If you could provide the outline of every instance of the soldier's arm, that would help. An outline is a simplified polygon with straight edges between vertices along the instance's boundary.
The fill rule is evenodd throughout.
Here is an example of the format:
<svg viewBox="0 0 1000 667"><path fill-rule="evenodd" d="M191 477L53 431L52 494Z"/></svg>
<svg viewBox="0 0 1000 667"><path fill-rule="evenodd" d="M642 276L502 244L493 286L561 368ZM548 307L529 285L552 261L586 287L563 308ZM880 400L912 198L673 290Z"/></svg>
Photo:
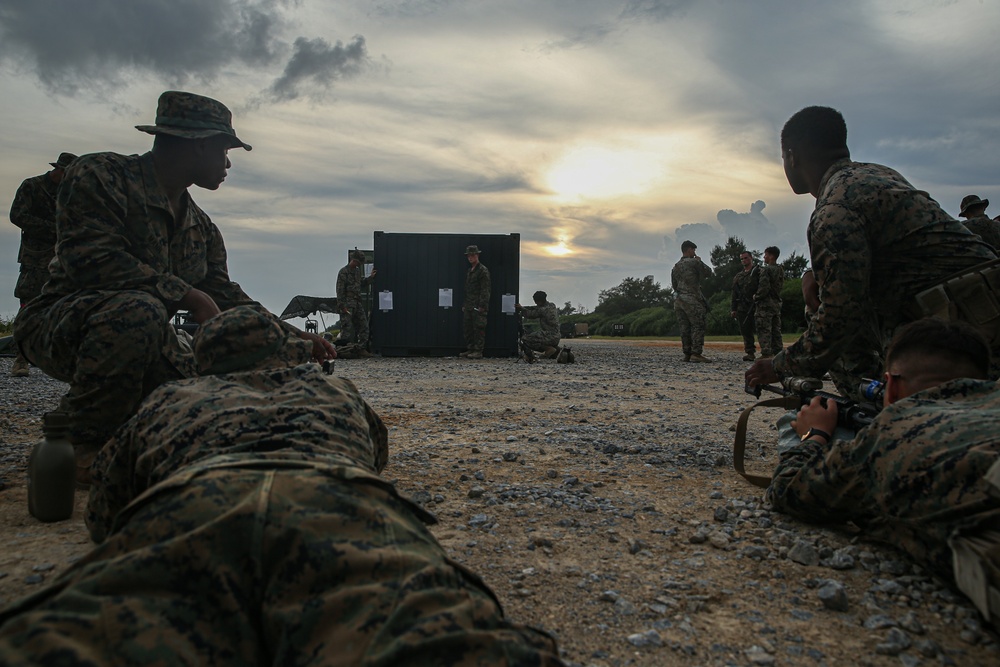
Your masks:
<svg viewBox="0 0 1000 667"><path fill-rule="evenodd" d="M136 437L133 427L134 419L114 435L102 449L95 460L92 469L94 477L84 519L94 543L103 542L110 532L116 515L139 494L134 485L135 475Z"/></svg>
<svg viewBox="0 0 1000 667"><path fill-rule="evenodd" d="M199 224L199 228L203 230L206 247L205 257L207 264L205 278L194 286L212 298L221 310L226 310L239 305L247 305L256 303L238 284L229 277L227 253L222 235L217 226L205 215L198 210L199 214L205 217Z"/></svg>
<svg viewBox="0 0 1000 667"><path fill-rule="evenodd" d="M813 272L819 286L820 305L815 316L810 319L806 330L796 342L774 358L774 368L782 376L822 377L846 348L850 346L858 332L863 330L865 321L871 314L872 307L869 296L869 282L871 271L871 260L864 221L853 212L841 206L827 206L815 213L809 229L809 239Z"/></svg>
<svg viewBox="0 0 1000 667"><path fill-rule="evenodd" d="M484 267L481 286L479 307L484 310L488 308L491 292L491 281L489 271Z"/></svg>

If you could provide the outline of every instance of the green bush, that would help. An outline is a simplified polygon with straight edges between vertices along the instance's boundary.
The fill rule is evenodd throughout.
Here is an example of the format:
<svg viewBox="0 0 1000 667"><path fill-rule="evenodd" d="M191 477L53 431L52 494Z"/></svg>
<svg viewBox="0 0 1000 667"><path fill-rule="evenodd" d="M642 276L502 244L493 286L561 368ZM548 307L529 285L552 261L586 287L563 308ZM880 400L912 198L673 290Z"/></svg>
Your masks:
<svg viewBox="0 0 1000 667"><path fill-rule="evenodd" d="M14 318L0 315L0 336L7 336L12 334Z"/></svg>

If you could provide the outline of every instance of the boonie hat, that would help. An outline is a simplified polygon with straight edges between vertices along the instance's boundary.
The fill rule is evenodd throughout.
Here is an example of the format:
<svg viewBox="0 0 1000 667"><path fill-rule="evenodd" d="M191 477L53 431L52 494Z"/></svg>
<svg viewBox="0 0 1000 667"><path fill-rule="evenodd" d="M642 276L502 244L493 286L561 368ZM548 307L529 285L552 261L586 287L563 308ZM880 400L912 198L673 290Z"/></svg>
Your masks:
<svg viewBox="0 0 1000 667"><path fill-rule="evenodd" d="M310 362L312 346L310 342L291 336L276 317L253 306L238 306L221 313L201 324L194 336L194 354L199 375L209 375L275 368L286 368Z"/></svg>
<svg viewBox="0 0 1000 667"><path fill-rule="evenodd" d="M970 194L964 197L961 202L960 209L960 215L965 215L967 209L980 204L985 206L989 205L989 199L980 199L979 196Z"/></svg>
<svg viewBox="0 0 1000 667"><path fill-rule="evenodd" d="M481 252L477 245L469 245L466 249L464 254L468 255L473 254L477 255L482 253Z"/></svg>
<svg viewBox="0 0 1000 667"><path fill-rule="evenodd" d="M241 147L248 151L253 148L237 137L232 125L232 115L229 109L219 101L203 96L187 92L175 91L166 91L160 95L156 114L155 125L136 125L136 129L153 135L161 133L191 139L200 139L222 134L230 137L230 148Z"/></svg>
<svg viewBox="0 0 1000 667"><path fill-rule="evenodd" d="M56 162L48 163L53 167L57 169L66 169L73 161L77 159L77 155L63 151L59 156Z"/></svg>
<svg viewBox="0 0 1000 667"><path fill-rule="evenodd" d="M362 263L366 261L366 257L364 252L357 249L354 249L350 254L351 259L356 260Z"/></svg>

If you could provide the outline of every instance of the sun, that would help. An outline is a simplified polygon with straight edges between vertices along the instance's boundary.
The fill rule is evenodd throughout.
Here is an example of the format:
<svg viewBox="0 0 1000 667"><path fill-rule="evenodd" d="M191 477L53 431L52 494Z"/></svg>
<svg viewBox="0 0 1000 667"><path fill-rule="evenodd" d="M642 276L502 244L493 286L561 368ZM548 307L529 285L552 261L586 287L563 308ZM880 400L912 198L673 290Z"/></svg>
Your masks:
<svg viewBox="0 0 1000 667"><path fill-rule="evenodd" d="M565 240L560 240L558 243L550 245L544 246L544 250L550 255L558 257L566 256L574 252L568 246Z"/></svg>
<svg viewBox="0 0 1000 667"><path fill-rule="evenodd" d="M662 157L654 153L636 149L616 149L599 146L585 146L572 149L555 162L548 172L546 179L547 186L558 198L566 200L597 199L610 199L626 196L636 196L649 190L663 175Z"/></svg>

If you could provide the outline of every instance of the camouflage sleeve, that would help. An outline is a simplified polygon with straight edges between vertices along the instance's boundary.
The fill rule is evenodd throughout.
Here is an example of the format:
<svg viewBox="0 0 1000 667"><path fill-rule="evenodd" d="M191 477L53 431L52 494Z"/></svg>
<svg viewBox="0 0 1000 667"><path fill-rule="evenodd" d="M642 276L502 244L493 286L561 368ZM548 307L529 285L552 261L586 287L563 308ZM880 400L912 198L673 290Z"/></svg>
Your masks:
<svg viewBox="0 0 1000 667"><path fill-rule="evenodd" d="M522 315L529 319L535 319L540 318L541 315L540 308L536 306L527 306L522 308Z"/></svg>
<svg viewBox="0 0 1000 667"><path fill-rule="evenodd" d="M54 220L42 218L33 214L38 205L37 198L47 196L45 192L41 192L34 179L26 179L18 189L15 195L9 215L11 222L25 232L46 236L53 235L54 225Z"/></svg>
<svg viewBox="0 0 1000 667"><path fill-rule="evenodd" d="M774 357L774 369L781 376L799 376L822 377L840 356L842 351L851 345L857 332L864 330L865 321L872 311L869 295L869 282L871 271L871 260L866 227L862 218L853 212L840 205L828 205L815 212L809 230L809 241L813 271L819 287L820 306L814 317L809 319L807 328L799 340Z"/></svg>
<svg viewBox="0 0 1000 667"><path fill-rule="evenodd" d="M706 264L703 261L699 260L698 263L700 275L699 279L702 280L709 279L713 276L713 272L711 268Z"/></svg>
<svg viewBox="0 0 1000 667"><path fill-rule="evenodd" d="M104 541L110 533L116 515L130 503L139 493L135 486L135 447L136 432L130 422L109 440L95 459L92 469L94 477L85 514L85 522L89 530L91 538L96 544Z"/></svg>
<svg viewBox="0 0 1000 667"><path fill-rule="evenodd" d="M346 298L348 273L346 266L339 270L336 282L336 296L338 300L338 304L343 302Z"/></svg>
<svg viewBox="0 0 1000 667"><path fill-rule="evenodd" d="M250 305L256 303L241 287L237 282L231 280L228 271L228 257L221 231L205 216L207 222L206 241L206 277L193 286L212 297L221 310L227 310L239 305Z"/></svg>
<svg viewBox="0 0 1000 667"><path fill-rule="evenodd" d="M807 440L782 453L771 483L766 492L766 499L778 511L810 522L845 522L857 517L868 504L867 500L869 491L857 471L857 465L851 461L854 457L844 454L855 450L857 445L865 438L865 433L861 433L852 441L847 443L836 440L826 445L814 440Z"/></svg>
<svg viewBox="0 0 1000 667"><path fill-rule="evenodd" d="M57 251L60 263L69 280L82 289L121 290L140 290L154 295L166 303L175 303L191 290L191 285L174 275L157 271L130 252L126 222L128 206L127 184L134 178L123 166L103 156L82 157L67 170L59 190L56 221L59 240Z"/></svg>
<svg viewBox="0 0 1000 667"><path fill-rule="evenodd" d="M731 302L730 311L735 313L741 300L740 295L740 287L741 289L740 280L741 274L739 273L734 276L731 287Z"/></svg>
<svg viewBox="0 0 1000 667"><path fill-rule="evenodd" d="M676 294L678 291L678 285L679 263L674 265L671 271L671 287Z"/></svg>
<svg viewBox="0 0 1000 667"><path fill-rule="evenodd" d="M478 287L476 306L484 311L488 309L491 292L491 280L489 270L484 266L482 266L482 273Z"/></svg>

